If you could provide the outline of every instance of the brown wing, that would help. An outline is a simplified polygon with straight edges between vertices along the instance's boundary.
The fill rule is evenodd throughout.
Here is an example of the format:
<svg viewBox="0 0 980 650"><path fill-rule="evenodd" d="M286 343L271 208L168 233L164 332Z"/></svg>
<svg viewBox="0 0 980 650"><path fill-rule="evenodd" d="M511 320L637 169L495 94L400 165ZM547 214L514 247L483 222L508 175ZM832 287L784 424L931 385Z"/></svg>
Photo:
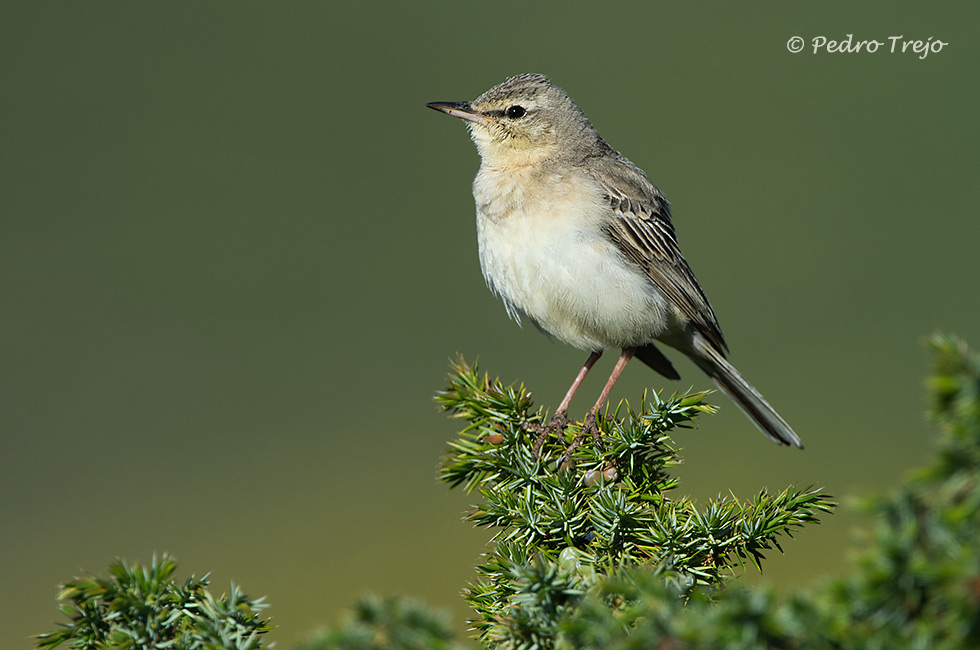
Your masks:
<svg viewBox="0 0 980 650"><path fill-rule="evenodd" d="M716 348L724 354L727 350L719 324L709 303L680 250L670 218L669 202L642 172L621 158L625 165L624 173L605 174L598 179L604 191L613 215L606 227L607 233L627 259L641 267L646 274Z"/></svg>

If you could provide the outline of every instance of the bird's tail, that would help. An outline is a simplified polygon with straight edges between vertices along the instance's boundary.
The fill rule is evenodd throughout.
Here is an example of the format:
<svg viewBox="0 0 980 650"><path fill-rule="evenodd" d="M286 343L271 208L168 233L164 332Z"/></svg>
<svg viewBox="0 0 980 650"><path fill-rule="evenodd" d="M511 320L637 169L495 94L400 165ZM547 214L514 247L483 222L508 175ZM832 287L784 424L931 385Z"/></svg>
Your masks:
<svg viewBox="0 0 980 650"><path fill-rule="evenodd" d="M707 341L696 335L694 343L696 353L690 357L742 411L756 426L760 431L779 444L792 445L801 449L805 446L788 424L753 386Z"/></svg>

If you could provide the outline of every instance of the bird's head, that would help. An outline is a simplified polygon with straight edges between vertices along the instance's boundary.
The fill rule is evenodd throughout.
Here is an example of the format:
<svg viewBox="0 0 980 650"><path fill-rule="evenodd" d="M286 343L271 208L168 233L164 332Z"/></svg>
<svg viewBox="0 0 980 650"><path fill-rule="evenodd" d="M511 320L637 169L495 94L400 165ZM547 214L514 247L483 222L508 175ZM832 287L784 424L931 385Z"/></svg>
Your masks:
<svg viewBox="0 0 980 650"><path fill-rule="evenodd" d="M473 101L451 102L431 102L427 106L466 121L484 163L494 167L507 167L534 164L546 159L560 157L571 157L595 147L600 138L582 111L572 101L564 91L541 74L523 74L511 78L485 92Z"/></svg>

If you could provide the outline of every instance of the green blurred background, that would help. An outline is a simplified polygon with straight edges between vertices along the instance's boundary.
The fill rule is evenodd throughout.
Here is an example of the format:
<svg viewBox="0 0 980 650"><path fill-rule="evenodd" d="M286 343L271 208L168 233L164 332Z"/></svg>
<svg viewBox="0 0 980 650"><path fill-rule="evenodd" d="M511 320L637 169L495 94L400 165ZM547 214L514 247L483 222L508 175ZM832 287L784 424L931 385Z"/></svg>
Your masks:
<svg viewBox="0 0 980 650"><path fill-rule="evenodd" d="M697 497L819 483L841 498L890 488L929 452L933 434L924 423L922 337L940 328L980 343L977 211L980 5L877 2L679 3L320 3L308 2L6 3L0 11L2 192L0 196L0 552L5 561L0 598L0 646L23 647L58 620L55 585L85 570L102 572L117 557L143 561L164 550L177 556L182 576L213 571L216 592L235 579L251 596L269 595L279 646L288 648L320 623L332 623L363 591L412 593L451 611L460 629L467 611L458 596L488 536L459 521L469 499L435 482L437 460L456 429L432 404L452 357L459 351L506 380L524 380L553 408L586 355L514 326L483 284L478 265L470 183L479 161L461 123L425 109L426 101L469 99L514 73L543 72L568 91L610 143L638 164L671 199L681 244L721 319L735 362L804 437L805 453L772 446L720 395L721 413L677 438L685 450L681 490ZM857 517L841 513L785 545L760 578L789 589L843 568ZM938 55L790 53L790 36L844 38L901 36L949 42ZM637 400L645 387L664 387L663 379L638 363L628 368L613 397ZM604 358L575 408L581 416L612 365ZM687 361L679 362L684 381L665 385L670 391L709 385Z"/></svg>

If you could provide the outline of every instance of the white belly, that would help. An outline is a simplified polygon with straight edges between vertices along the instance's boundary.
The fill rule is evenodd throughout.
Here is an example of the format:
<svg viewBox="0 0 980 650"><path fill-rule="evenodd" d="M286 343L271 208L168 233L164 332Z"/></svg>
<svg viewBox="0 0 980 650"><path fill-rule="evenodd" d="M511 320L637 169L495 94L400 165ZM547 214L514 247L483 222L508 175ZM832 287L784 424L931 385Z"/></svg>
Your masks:
<svg viewBox="0 0 980 650"><path fill-rule="evenodd" d="M645 345L668 330L672 312L659 290L625 259L601 230L602 211L607 209L596 192L582 191L581 185L569 184L569 190L550 202L528 201L526 194L509 201L501 199L498 184L495 188L498 201L488 201L478 176L475 190L478 212L478 236L481 267L490 288L504 300L510 314L518 320L525 315L542 329L560 340L578 348L591 351Z"/></svg>

